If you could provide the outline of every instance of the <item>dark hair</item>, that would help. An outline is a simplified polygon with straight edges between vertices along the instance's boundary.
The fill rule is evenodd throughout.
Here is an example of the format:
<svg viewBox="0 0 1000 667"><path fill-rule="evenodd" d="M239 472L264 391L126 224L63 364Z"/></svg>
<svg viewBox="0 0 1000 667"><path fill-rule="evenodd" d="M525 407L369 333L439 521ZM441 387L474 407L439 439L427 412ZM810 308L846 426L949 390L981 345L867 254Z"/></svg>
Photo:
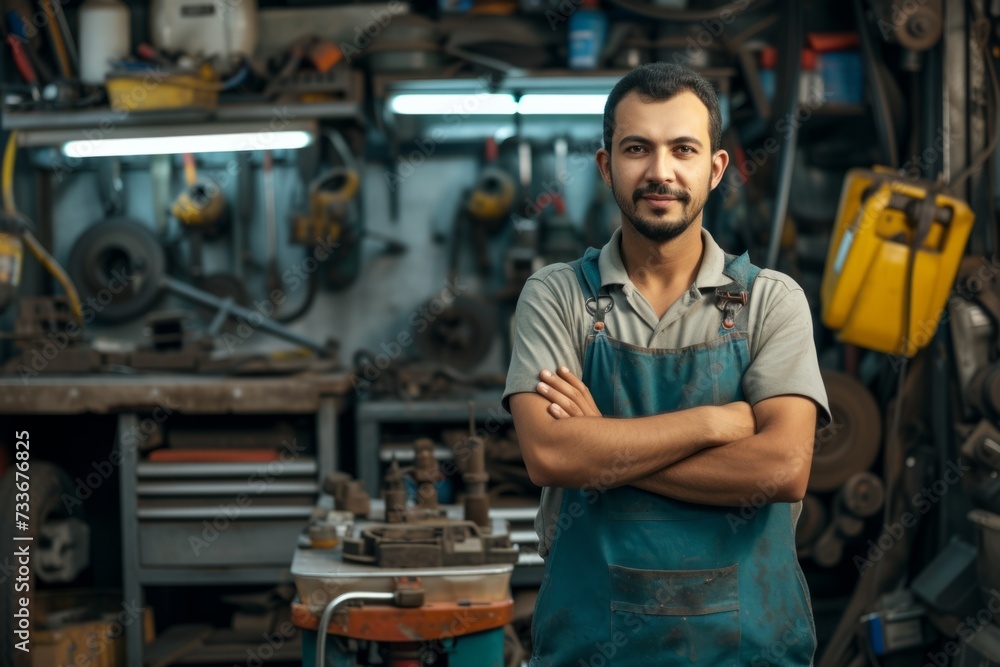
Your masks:
<svg viewBox="0 0 1000 667"><path fill-rule="evenodd" d="M709 128L712 153L720 149L721 141L721 113L719 100L715 90L709 81L688 67L664 62L647 63L634 69L620 79L609 94L604 108L603 125L604 148L610 152L613 133L615 128L615 115L618 104L629 92L635 90L643 101L665 101L684 91L691 91L704 103L709 113Z"/></svg>

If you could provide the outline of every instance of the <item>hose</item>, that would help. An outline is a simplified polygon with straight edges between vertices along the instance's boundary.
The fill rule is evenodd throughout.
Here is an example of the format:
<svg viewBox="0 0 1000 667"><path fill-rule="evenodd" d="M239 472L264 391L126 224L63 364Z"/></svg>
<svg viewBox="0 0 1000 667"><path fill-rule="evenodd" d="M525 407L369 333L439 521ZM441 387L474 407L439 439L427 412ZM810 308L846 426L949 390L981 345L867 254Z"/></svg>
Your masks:
<svg viewBox="0 0 1000 667"><path fill-rule="evenodd" d="M78 292L69 277L61 266L34 235L30 230L30 220L17 211L14 195L13 183L18 131L13 129L10 134L4 151L1 180L5 214L22 223L21 234L27 247L40 263L59 283L65 291L72 313L79 323L83 323L82 307Z"/></svg>

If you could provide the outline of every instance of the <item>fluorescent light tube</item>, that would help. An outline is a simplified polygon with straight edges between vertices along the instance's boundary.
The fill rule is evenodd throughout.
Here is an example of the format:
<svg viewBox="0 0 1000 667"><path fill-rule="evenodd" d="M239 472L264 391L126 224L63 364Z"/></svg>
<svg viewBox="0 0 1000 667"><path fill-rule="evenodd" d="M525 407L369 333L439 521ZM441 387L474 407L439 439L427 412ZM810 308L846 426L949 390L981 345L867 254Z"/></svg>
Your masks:
<svg viewBox="0 0 1000 667"><path fill-rule="evenodd" d="M394 113L402 115L445 115L449 114L466 115L509 115L516 112L518 106L511 94L499 94L479 93L477 94L401 94L391 98L390 107Z"/></svg>
<svg viewBox="0 0 1000 667"><path fill-rule="evenodd" d="M62 146L62 153L68 157L77 158L177 154L289 149L300 149L312 143L313 137L310 132L296 130L275 132L269 131L220 134L129 138L109 138L69 141Z"/></svg>
<svg viewBox="0 0 1000 667"><path fill-rule="evenodd" d="M605 103L607 98L607 94L538 94L532 93L523 95L519 100L518 112L524 115L603 115Z"/></svg>

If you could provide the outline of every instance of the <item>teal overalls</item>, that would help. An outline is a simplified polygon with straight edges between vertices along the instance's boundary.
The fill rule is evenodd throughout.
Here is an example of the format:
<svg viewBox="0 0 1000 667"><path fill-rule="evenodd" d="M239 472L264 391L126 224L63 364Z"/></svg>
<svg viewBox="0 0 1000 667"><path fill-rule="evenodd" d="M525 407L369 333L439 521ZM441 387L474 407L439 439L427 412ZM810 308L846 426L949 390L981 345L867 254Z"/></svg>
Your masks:
<svg viewBox="0 0 1000 667"><path fill-rule="evenodd" d="M532 628L533 652L530 667L653 667L702 665L709 667L809 666L815 649L815 633L805 580L797 561L790 503L765 504L748 520L735 508L701 505L674 500L629 486L600 490L564 489L558 530L548 555ZM741 381L750 361L747 335L749 290L759 272L745 254L737 258L727 254L724 274L734 282L716 291L721 316L717 338L682 349L648 349L616 341L606 327L594 327L587 344L583 380L605 416L632 417L744 400ZM614 303L601 287L597 249L590 248L582 259L572 262L596 325Z"/></svg>

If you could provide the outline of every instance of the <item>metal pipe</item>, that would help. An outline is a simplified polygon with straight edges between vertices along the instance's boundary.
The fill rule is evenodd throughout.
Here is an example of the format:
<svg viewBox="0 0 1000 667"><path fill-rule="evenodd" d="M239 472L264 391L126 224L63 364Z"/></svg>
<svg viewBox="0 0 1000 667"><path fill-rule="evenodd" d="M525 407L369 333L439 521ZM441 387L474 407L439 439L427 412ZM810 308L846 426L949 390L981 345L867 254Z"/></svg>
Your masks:
<svg viewBox="0 0 1000 667"><path fill-rule="evenodd" d="M803 12L801 4L796 0L789 0L785 13L788 27L784 53L786 58L785 83L786 100L788 111L787 125L788 129L782 148L778 176L778 189L775 200L768 251L765 266L772 269L776 266L788 208L796 147L799 121L797 117L799 110L799 82L801 74L801 62L800 51L803 40Z"/></svg>
<svg viewBox="0 0 1000 667"><path fill-rule="evenodd" d="M326 640L328 634L327 630L336 608L348 602L359 600L376 601L391 601L395 599L395 593L369 592L358 591L341 594L329 602L324 609L319 622L317 644L317 658L316 667L325 667L326 662L325 658Z"/></svg>
<svg viewBox="0 0 1000 667"><path fill-rule="evenodd" d="M223 299L170 277L164 277L161 283L164 288L177 295L201 305L216 309L246 320L249 325L264 330L271 334L315 351L322 356L328 352L325 346L307 337L301 335L265 317L258 311L248 309L231 302L231 299ZM259 324L253 325L249 319L254 315L261 320Z"/></svg>

